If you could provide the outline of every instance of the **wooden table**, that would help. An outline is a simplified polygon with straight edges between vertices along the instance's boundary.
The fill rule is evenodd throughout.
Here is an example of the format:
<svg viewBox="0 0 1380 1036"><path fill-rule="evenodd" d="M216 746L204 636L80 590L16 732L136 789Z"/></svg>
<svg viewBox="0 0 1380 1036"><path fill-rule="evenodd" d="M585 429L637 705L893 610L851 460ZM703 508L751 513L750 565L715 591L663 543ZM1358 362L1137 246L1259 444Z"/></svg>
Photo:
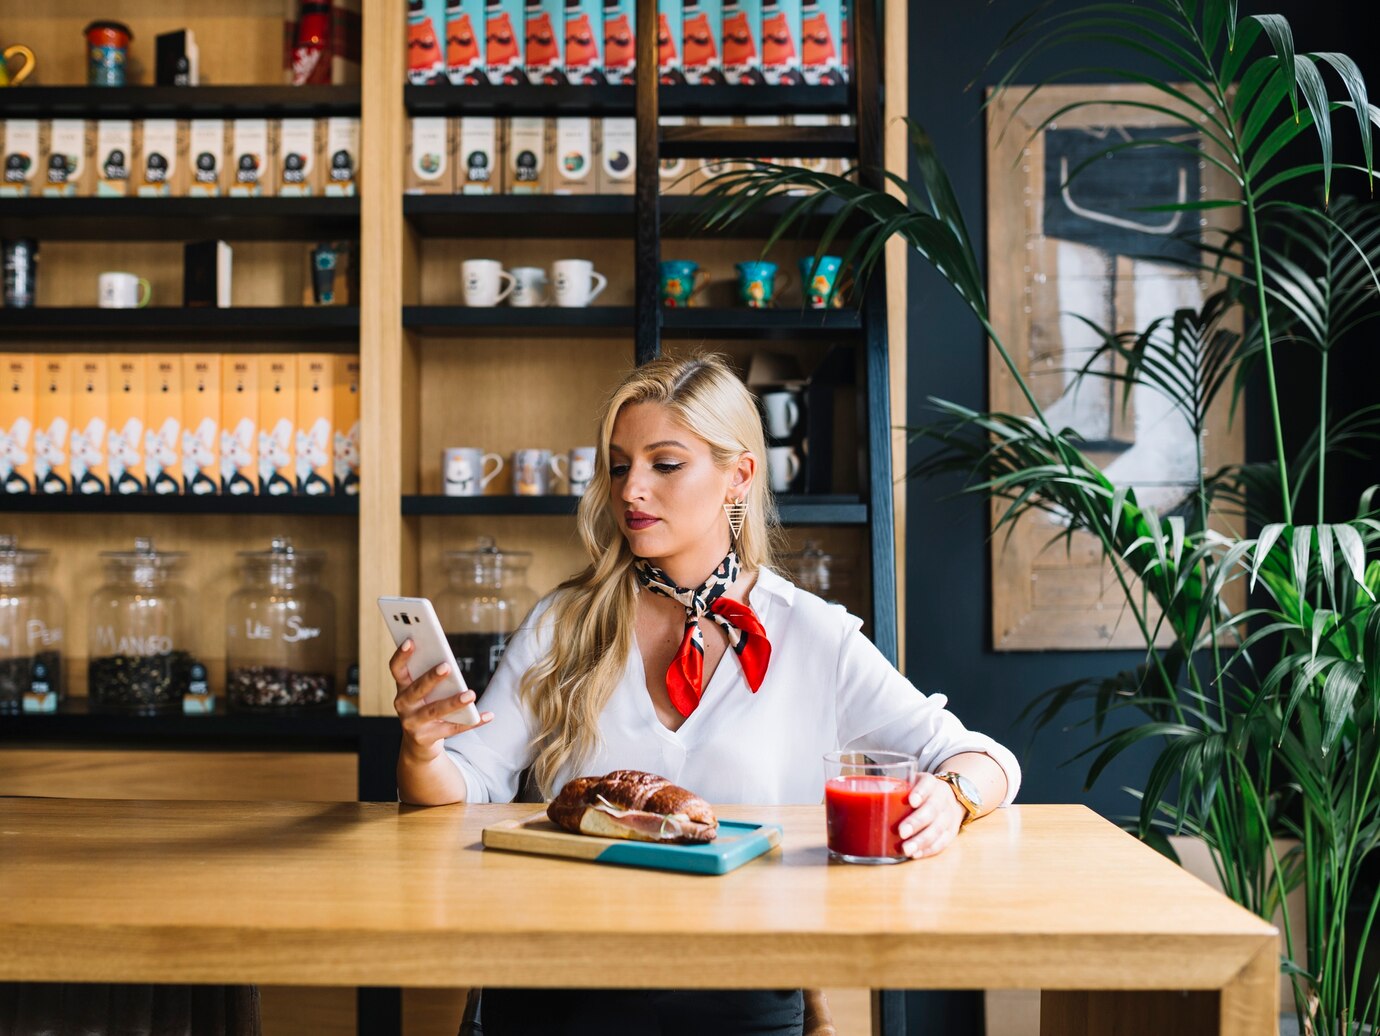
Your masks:
<svg viewBox="0 0 1380 1036"><path fill-rule="evenodd" d="M0 798L0 980L452 987L476 985L701 987L1040 988L1045 1033L1073 1034L1115 1032L1257 1035L1276 1031L1277 932L1083 806L1021 805L984 818L935 859L872 869L828 862L821 807L721 807L721 817L776 821L786 829L782 849L722 878L679 875L482 850L481 827L532 812L531 805L413 807L374 803L143 802Z"/></svg>

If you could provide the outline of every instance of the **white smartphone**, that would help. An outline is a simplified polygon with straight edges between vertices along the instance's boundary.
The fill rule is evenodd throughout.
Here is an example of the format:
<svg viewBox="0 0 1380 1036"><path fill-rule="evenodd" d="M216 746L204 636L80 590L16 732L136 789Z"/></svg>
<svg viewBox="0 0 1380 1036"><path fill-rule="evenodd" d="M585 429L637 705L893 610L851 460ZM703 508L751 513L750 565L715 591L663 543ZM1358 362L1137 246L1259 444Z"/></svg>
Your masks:
<svg viewBox="0 0 1380 1036"><path fill-rule="evenodd" d="M419 597L380 596L377 603L397 647L410 638L415 647L407 663L408 675L414 680L444 662L449 665L450 671L425 699L428 704L454 697L467 689L459 666L454 657L432 605L428 599ZM447 722L476 726L482 719L475 704L471 703L443 717Z"/></svg>

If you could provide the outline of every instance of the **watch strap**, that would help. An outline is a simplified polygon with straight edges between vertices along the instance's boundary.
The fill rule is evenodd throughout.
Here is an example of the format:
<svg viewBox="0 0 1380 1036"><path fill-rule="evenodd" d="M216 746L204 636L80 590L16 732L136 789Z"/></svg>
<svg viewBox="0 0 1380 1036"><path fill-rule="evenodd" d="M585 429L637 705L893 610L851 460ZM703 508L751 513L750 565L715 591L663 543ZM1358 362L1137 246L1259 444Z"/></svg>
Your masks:
<svg viewBox="0 0 1380 1036"><path fill-rule="evenodd" d="M964 791L960 779L961 775L954 771L947 771L933 775L948 784L960 805L965 809L966 815L960 825L960 830L976 818L982 806L970 798Z"/></svg>

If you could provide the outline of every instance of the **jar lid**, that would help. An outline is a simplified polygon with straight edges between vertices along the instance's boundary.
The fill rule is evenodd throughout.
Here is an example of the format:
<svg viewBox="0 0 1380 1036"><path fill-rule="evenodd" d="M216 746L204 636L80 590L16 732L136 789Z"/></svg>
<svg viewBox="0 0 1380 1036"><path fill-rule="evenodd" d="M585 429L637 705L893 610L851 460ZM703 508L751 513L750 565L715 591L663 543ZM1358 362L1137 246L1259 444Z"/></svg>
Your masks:
<svg viewBox="0 0 1380 1036"><path fill-rule="evenodd" d="M520 567L530 563L532 556L530 551L500 550L492 537L480 536L477 540L478 546L473 550L449 551L442 553L447 564L497 567L502 566Z"/></svg>
<svg viewBox="0 0 1380 1036"><path fill-rule="evenodd" d="M32 564L46 560L51 551L46 549L28 548L20 548L16 537L11 534L0 534L0 564L12 564L25 565Z"/></svg>
<svg viewBox="0 0 1380 1036"><path fill-rule="evenodd" d="M249 550L237 552L237 556L249 563L261 562L271 564L316 564L322 562L326 556L325 551L317 549L299 550L290 537L275 537L267 550Z"/></svg>
<svg viewBox="0 0 1380 1036"><path fill-rule="evenodd" d="M101 551L100 556L114 562L161 567L175 565L188 555L182 551L158 551L150 538L137 537L133 551Z"/></svg>
<svg viewBox="0 0 1380 1036"><path fill-rule="evenodd" d="M97 20L88 24L83 31L84 35L89 34L92 30L101 29L111 29L121 32L132 40L134 38L131 30L122 22L111 20Z"/></svg>

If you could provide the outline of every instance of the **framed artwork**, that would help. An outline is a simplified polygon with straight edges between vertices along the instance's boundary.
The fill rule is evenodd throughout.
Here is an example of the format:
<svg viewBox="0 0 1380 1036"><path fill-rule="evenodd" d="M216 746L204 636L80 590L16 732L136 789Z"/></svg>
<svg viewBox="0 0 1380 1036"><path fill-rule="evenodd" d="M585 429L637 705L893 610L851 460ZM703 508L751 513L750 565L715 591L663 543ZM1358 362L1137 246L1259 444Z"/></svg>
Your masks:
<svg viewBox="0 0 1380 1036"><path fill-rule="evenodd" d="M1133 485L1139 501L1164 516L1196 486L1198 464L1193 433L1185 418L1157 390L1137 386L1123 408L1121 383L1096 377L1074 380L1102 341L1079 317L1118 331L1142 330L1154 320L1184 308L1198 309L1215 286L1208 277L1165 261L1191 255L1208 226L1231 226L1237 211L1227 208L1198 213L1148 212L1145 207L1206 196L1227 197L1232 181L1199 153L1202 137L1162 114L1116 104L1135 99L1165 106L1165 94L1134 84L1047 85L1029 99L1021 86L1009 88L987 108L987 228L989 296L993 325L1055 428L1072 427L1084 438L1084 451L1116 485ZM1066 551L1057 517L1032 514L992 538L993 643L996 650L1121 649L1145 646L1139 628L1125 608L1125 597L1094 536L1080 535ZM1206 471L1242 458L1245 446L1241 410L1229 428L1226 392L1216 404L1203 445ZM995 411L1030 412L994 347L989 356L989 407ZM1189 145L1110 150L1140 136ZM1111 103L1061 111L1092 94ZM1071 179L1069 174L1090 157L1095 160Z"/></svg>

